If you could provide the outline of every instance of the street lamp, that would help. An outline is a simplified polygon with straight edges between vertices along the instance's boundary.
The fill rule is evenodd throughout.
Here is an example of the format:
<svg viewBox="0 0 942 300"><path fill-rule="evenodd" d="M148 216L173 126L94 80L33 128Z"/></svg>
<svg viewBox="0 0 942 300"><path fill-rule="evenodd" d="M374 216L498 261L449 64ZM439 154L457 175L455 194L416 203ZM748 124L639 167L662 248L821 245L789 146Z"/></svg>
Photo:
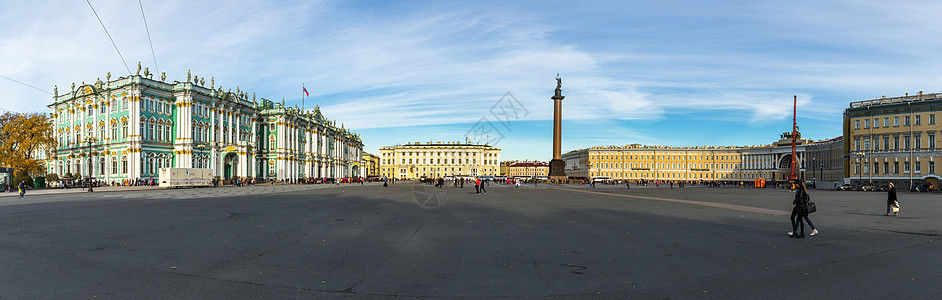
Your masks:
<svg viewBox="0 0 942 300"><path fill-rule="evenodd" d="M862 177L863 165L861 164L860 159L865 156L865 153L863 152L856 152L855 154L857 158L857 164L858 170L855 170L858 172L859 178L859 184L862 184Z"/></svg>
<svg viewBox="0 0 942 300"><path fill-rule="evenodd" d="M816 157L812 157L812 161L813 161L811 165L812 167L812 185L816 187L816 178L815 173L816 175L815 168L817 164L816 163Z"/></svg>
<svg viewBox="0 0 942 300"><path fill-rule="evenodd" d="M93 191L91 182L92 170L93 166L91 156L92 148L92 144L98 140L93 136L89 136L85 138L85 141L88 145L87 149L88 151L87 162L88 168L88 172L86 176L86 181L89 186L89 192Z"/></svg>

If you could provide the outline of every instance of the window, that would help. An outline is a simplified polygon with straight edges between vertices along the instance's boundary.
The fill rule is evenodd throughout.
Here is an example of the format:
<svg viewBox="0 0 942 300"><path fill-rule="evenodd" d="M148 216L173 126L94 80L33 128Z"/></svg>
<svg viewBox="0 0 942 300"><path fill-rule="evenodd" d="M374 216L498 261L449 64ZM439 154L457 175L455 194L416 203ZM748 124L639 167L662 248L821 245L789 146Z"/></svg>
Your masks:
<svg viewBox="0 0 942 300"><path fill-rule="evenodd" d="M914 164L914 172L917 173L921 173L921 165L919 161L915 161Z"/></svg>
<svg viewBox="0 0 942 300"><path fill-rule="evenodd" d="M914 125L919 126L917 125L921 125L921 115L915 115L914 118Z"/></svg>
<svg viewBox="0 0 942 300"><path fill-rule="evenodd" d="M889 117L884 117L883 121L883 125L885 128L890 126L889 119Z"/></svg>
<svg viewBox="0 0 942 300"><path fill-rule="evenodd" d="M863 149L866 150L870 150L870 139L869 137L865 137L863 140L864 146L863 144Z"/></svg>
<svg viewBox="0 0 942 300"><path fill-rule="evenodd" d="M112 135L111 134L112 139L117 139L119 135L118 134L118 127L117 122L113 122L115 123L111 123ZM116 173L118 172L113 172Z"/></svg>
<svg viewBox="0 0 942 300"><path fill-rule="evenodd" d="M934 161L930 161L928 164L928 171L930 174L934 174L935 172L935 170Z"/></svg>
<svg viewBox="0 0 942 300"><path fill-rule="evenodd" d="M94 107L91 105L90 104L87 108L87 114L88 116L92 116L94 111Z"/></svg>
<svg viewBox="0 0 942 300"><path fill-rule="evenodd" d="M900 137L898 135L894 135L894 148L892 149L899 150L900 148Z"/></svg>
<svg viewBox="0 0 942 300"><path fill-rule="evenodd" d="M887 174L891 173L889 171L889 164L888 162L884 162L883 165L883 173Z"/></svg>
<svg viewBox="0 0 942 300"><path fill-rule="evenodd" d="M859 138L855 138L854 142L855 142L854 150L857 151L859 151L860 150L861 142Z"/></svg>
<svg viewBox="0 0 942 300"><path fill-rule="evenodd" d="M894 117L894 126L898 127L899 125L899 117L897 116L898 117Z"/></svg>
<svg viewBox="0 0 942 300"><path fill-rule="evenodd" d="M100 110L99 113L102 114L106 113L106 106L104 102L99 103L99 105Z"/></svg>
<svg viewBox="0 0 942 300"><path fill-rule="evenodd" d="M933 114L929 114L929 125L934 125L935 123L935 115Z"/></svg>
<svg viewBox="0 0 942 300"><path fill-rule="evenodd" d="M128 133L128 122L127 120L123 120L122 123L122 134L124 139L127 139Z"/></svg>
<svg viewBox="0 0 942 300"><path fill-rule="evenodd" d="M147 137L148 140L152 140L154 137L155 124L153 119L148 121L147 129L146 133Z"/></svg>
<svg viewBox="0 0 942 300"><path fill-rule="evenodd" d="M874 118L873 121L873 127L875 128L879 128L880 124L879 122L879 118Z"/></svg>
<svg viewBox="0 0 942 300"><path fill-rule="evenodd" d="M112 166L111 174L115 174L119 173L118 165L118 161L116 157L112 155L111 160Z"/></svg>
<svg viewBox="0 0 942 300"><path fill-rule="evenodd" d="M99 140L102 141L105 139L105 133L106 133L104 124L100 124L99 129Z"/></svg>
<svg viewBox="0 0 942 300"><path fill-rule="evenodd" d="M910 136L904 136L904 150L908 150L911 149L911 143Z"/></svg>
<svg viewBox="0 0 942 300"><path fill-rule="evenodd" d="M916 150L918 150L922 148L921 145L921 135L919 134L914 134L914 145Z"/></svg>
<svg viewBox="0 0 942 300"><path fill-rule="evenodd" d="M910 116L905 116L904 119L904 126L909 126L910 124Z"/></svg>
<svg viewBox="0 0 942 300"><path fill-rule="evenodd" d="M864 128L866 129L870 127L869 124L869 119L865 119L864 122Z"/></svg>
<svg viewBox="0 0 942 300"><path fill-rule="evenodd" d="M896 174L900 173L899 166L899 162L894 162L894 173Z"/></svg>
<svg viewBox="0 0 942 300"><path fill-rule="evenodd" d="M910 164L909 162L905 162L904 167L904 173L910 173Z"/></svg>
<svg viewBox="0 0 942 300"><path fill-rule="evenodd" d="M890 148L889 140L889 136L887 135L883 136L884 145L883 148L885 150L889 150Z"/></svg>
<svg viewBox="0 0 942 300"><path fill-rule="evenodd" d="M935 148L935 134L933 133L929 133L928 136L928 143L927 148L930 150L934 150Z"/></svg>
<svg viewBox="0 0 942 300"><path fill-rule="evenodd" d="M873 165L873 170L875 174L879 173L879 164L878 162L874 162Z"/></svg>

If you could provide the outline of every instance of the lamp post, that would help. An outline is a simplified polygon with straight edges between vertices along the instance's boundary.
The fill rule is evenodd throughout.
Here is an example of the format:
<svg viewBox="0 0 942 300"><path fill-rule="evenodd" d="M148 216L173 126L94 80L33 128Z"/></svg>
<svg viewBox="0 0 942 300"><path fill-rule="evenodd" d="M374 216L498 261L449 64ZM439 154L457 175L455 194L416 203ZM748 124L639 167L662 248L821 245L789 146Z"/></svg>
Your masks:
<svg viewBox="0 0 942 300"><path fill-rule="evenodd" d="M812 162L813 160L811 167L812 165L812 184L815 188L816 190L816 178L815 173L816 161L816 157L812 157Z"/></svg>
<svg viewBox="0 0 942 300"><path fill-rule="evenodd" d="M89 192L93 192L92 184L91 180L92 176L93 165L91 155L92 157L92 143L96 142L98 139L92 136L85 137L85 141L88 145L88 149L87 147L88 153L87 162L88 168L88 172L86 176L86 181L89 187Z"/></svg>
<svg viewBox="0 0 942 300"><path fill-rule="evenodd" d="M861 152L856 152L855 154L857 158L857 165L859 169L857 170L859 177L859 184L862 184L862 164L859 162L861 161L860 159L865 156L865 153Z"/></svg>

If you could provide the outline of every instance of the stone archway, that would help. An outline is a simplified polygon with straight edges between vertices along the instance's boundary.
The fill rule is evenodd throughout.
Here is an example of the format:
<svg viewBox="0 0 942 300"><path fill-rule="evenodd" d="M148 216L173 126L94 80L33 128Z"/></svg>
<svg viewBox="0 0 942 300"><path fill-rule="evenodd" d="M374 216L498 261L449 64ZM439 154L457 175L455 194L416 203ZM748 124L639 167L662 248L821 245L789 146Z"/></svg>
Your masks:
<svg viewBox="0 0 942 300"><path fill-rule="evenodd" d="M925 177L924 178L925 181L932 185L932 189L935 190L939 190L939 185L940 177L933 175L929 175Z"/></svg>
<svg viewBox="0 0 942 300"><path fill-rule="evenodd" d="M233 178L235 174L236 170L238 170L238 163L237 154L233 152L225 154L223 161L223 180L229 180Z"/></svg>

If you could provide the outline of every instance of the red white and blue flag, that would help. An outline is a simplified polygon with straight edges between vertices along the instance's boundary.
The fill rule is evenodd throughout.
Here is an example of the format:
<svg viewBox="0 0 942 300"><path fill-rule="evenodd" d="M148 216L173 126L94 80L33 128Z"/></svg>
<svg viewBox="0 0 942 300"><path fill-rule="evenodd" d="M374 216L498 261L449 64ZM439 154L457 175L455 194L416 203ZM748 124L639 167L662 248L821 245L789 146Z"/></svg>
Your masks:
<svg viewBox="0 0 942 300"><path fill-rule="evenodd" d="M303 91L305 94L305 95L309 97L309 94L305 87L302 87Z"/></svg>

